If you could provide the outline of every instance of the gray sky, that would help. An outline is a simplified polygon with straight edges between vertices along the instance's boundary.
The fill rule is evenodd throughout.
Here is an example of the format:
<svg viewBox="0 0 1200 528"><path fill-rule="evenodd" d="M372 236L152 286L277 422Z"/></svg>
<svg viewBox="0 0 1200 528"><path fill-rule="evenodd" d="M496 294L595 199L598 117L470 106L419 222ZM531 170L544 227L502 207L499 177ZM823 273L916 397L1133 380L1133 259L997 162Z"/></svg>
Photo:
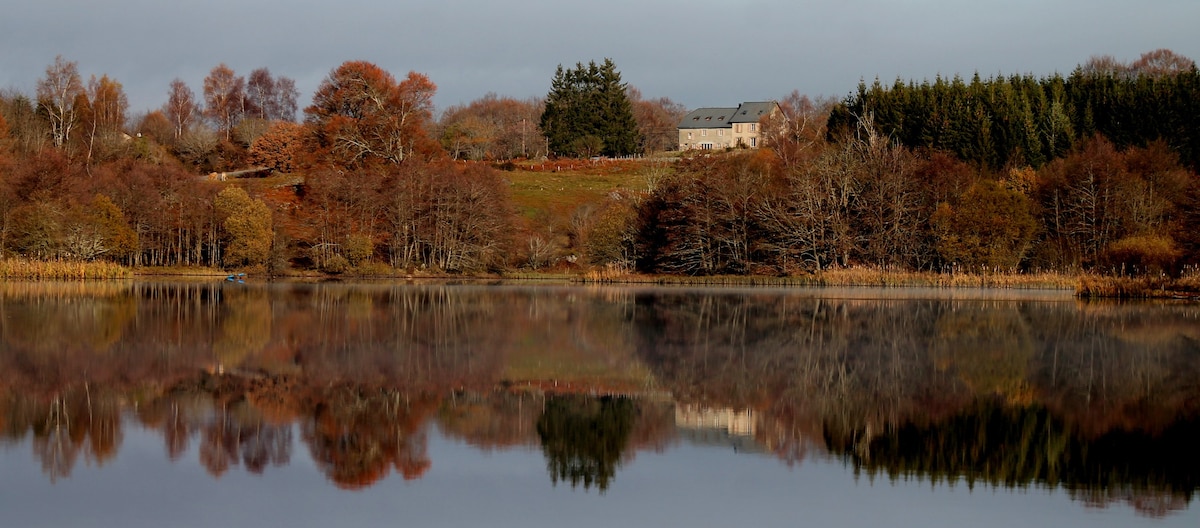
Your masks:
<svg viewBox="0 0 1200 528"><path fill-rule="evenodd" d="M203 77L222 61L242 76L261 66L297 80L301 108L310 103L312 91L328 72L346 60L368 60L402 78L410 69L427 74L438 85L437 108L470 101L491 92L521 98L546 95L555 67L611 57L626 80L648 97L668 97L687 106L732 106L742 101L779 98L796 89L805 94L842 97L855 89L859 80L932 79L935 75L1066 74L1093 55L1108 54L1126 62L1159 47L1200 60L1200 3L1195 0L799 0L591 0L414 0L393 2L358 0L222 0L165 2L160 0L40 0L9 2L0 12L0 89L14 88L29 94L57 54L78 63L82 76L106 74L124 84L133 114L160 107L165 101L169 82L179 76L199 95Z"/></svg>

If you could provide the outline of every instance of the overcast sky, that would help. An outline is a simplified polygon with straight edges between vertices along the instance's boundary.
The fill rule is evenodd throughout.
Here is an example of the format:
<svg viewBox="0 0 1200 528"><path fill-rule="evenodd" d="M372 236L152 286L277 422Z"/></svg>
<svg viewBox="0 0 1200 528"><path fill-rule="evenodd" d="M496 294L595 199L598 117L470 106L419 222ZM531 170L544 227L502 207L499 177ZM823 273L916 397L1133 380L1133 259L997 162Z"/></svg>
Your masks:
<svg viewBox="0 0 1200 528"><path fill-rule="evenodd" d="M1064 74L1094 55L1108 54L1127 62L1152 49L1164 48L1200 60L1200 1L1194 0L590 0L400 0L235 0L31 0L8 2L0 11L0 89L16 89L29 94L57 54L77 63L83 76L107 74L124 85L133 114L157 108L165 102L169 81L179 76L199 95L203 78L215 65L226 63L242 76L259 67L296 79L302 108L322 78L345 60L369 60L401 78L411 69L426 74L440 87L435 101L440 109L493 93L521 98L546 95L556 65L613 58L624 79L648 97L666 96L689 107L734 106L742 101L780 98L793 90L813 96L846 96L860 80L931 79L937 75Z"/></svg>

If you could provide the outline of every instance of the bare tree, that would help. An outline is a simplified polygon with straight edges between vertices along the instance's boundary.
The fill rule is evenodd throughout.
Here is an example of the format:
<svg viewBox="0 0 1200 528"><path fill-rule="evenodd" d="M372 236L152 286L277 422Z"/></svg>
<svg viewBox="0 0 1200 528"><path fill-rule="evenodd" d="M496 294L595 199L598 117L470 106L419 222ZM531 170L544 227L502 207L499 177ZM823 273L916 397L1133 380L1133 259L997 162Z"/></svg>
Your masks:
<svg viewBox="0 0 1200 528"><path fill-rule="evenodd" d="M275 79L275 88L273 109L275 113L272 117L276 120L292 122L296 121L296 114L298 107L298 102L299 92L295 85L295 81L288 77L280 76Z"/></svg>
<svg viewBox="0 0 1200 528"><path fill-rule="evenodd" d="M204 80L205 114L217 127L227 141L231 138L234 125L245 115L245 79L235 75L232 69L222 63L213 69Z"/></svg>
<svg viewBox="0 0 1200 528"><path fill-rule="evenodd" d="M1131 70L1129 65L1119 61L1114 57L1110 55L1095 55L1087 59L1089 60L1080 67L1080 72L1088 76L1095 76L1100 77L1109 76L1120 77L1129 74Z"/></svg>
<svg viewBox="0 0 1200 528"><path fill-rule="evenodd" d="M272 119L274 114L273 107L275 100L276 83L267 68L259 68L251 72L247 81L245 99L245 111L248 116L264 120Z"/></svg>
<svg viewBox="0 0 1200 528"><path fill-rule="evenodd" d="M190 127L199 111L194 92L181 79L177 78L171 82L170 87L168 101L163 108L163 112L170 121L174 127L174 138L177 142Z"/></svg>
<svg viewBox="0 0 1200 528"><path fill-rule="evenodd" d="M666 97L654 99L643 99L641 92L635 87L630 86L626 88L627 97L631 102L641 143L638 149L644 153L673 150L678 147L678 126L680 121L688 112L687 107Z"/></svg>
<svg viewBox="0 0 1200 528"><path fill-rule="evenodd" d="M83 121L87 140L87 157L89 164L98 145L104 150L110 150L113 145L120 141L119 137L125 124L128 101L121 84L105 75L97 79L94 75L88 81L86 95L88 103Z"/></svg>
<svg viewBox="0 0 1200 528"><path fill-rule="evenodd" d="M36 152L42 149L50 138L49 125L46 119L38 115L35 101L31 100L28 96L12 89L0 90L0 114L3 114L8 124L8 133L12 143L12 148L17 152L28 154Z"/></svg>
<svg viewBox="0 0 1200 528"><path fill-rule="evenodd" d="M61 148L65 146L78 119L75 106L76 99L84 93L84 85L78 72L77 63L73 61L67 61L59 54L53 64L47 68L45 77L38 81L36 91L39 106L43 108L50 119L54 145Z"/></svg>
<svg viewBox="0 0 1200 528"><path fill-rule="evenodd" d="M1139 59L1130 64L1130 69L1137 74L1146 75L1153 77L1170 76L1196 69L1196 63L1191 59L1176 53L1168 49L1159 49L1142 54Z"/></svg>

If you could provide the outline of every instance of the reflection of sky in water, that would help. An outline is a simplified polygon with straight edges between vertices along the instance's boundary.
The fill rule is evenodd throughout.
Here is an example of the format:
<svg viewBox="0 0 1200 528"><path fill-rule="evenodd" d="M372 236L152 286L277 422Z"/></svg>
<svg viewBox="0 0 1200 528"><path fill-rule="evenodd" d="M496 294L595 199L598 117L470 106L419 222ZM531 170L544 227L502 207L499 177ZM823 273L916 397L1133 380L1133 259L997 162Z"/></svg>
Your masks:
<svg viewBox="0 0 1200 528"><path fill-rule="evenodd" d="M13 527L66 526L275 526L306 527L403 525L410 526L861 526L868 527L1047 526L1198 526L1200 513L1194 508L1157 519L1139 517L1125 504L1094 510L1070 499L1065 491L969 489L964 485L931 487L928 481L857 483L849 470L839 463L813 457L790 469L771 456L738 454L728 446L679 443L660 452L640 451L621 467L605 494L550 482L542 453L535 446L483 451L443 436L435 427L430 427L428 453L433 466L421 479L407 481L394 473L366 489L351 492L337 489L319 474L304 446L296 444L290 464L253 475L238 466L215 479L199 464L196 444L175 464L168 460L159 434L127 422L119 455L100 468L81 459L70 477L52 483L41 471L27 441L0 450L0 525Z"/></svg>

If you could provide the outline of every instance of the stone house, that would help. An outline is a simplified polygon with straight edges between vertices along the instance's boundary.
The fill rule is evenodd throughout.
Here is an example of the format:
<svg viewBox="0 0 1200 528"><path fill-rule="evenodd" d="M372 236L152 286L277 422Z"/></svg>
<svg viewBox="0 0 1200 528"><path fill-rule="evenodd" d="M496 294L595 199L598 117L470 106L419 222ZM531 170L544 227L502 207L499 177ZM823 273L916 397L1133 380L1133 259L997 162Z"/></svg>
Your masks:
<svg viewBox="0 0 1200 528"><path fill-rule="evenodd" d="M683 118L678 126L680 150L699 149L721 149L737 147L758 148L760 141L760 121L763 117L774 115L780 111L779 105L771 100L767 102L745 102L734 108L719 107L701 108L692 111Z"/></svg>

